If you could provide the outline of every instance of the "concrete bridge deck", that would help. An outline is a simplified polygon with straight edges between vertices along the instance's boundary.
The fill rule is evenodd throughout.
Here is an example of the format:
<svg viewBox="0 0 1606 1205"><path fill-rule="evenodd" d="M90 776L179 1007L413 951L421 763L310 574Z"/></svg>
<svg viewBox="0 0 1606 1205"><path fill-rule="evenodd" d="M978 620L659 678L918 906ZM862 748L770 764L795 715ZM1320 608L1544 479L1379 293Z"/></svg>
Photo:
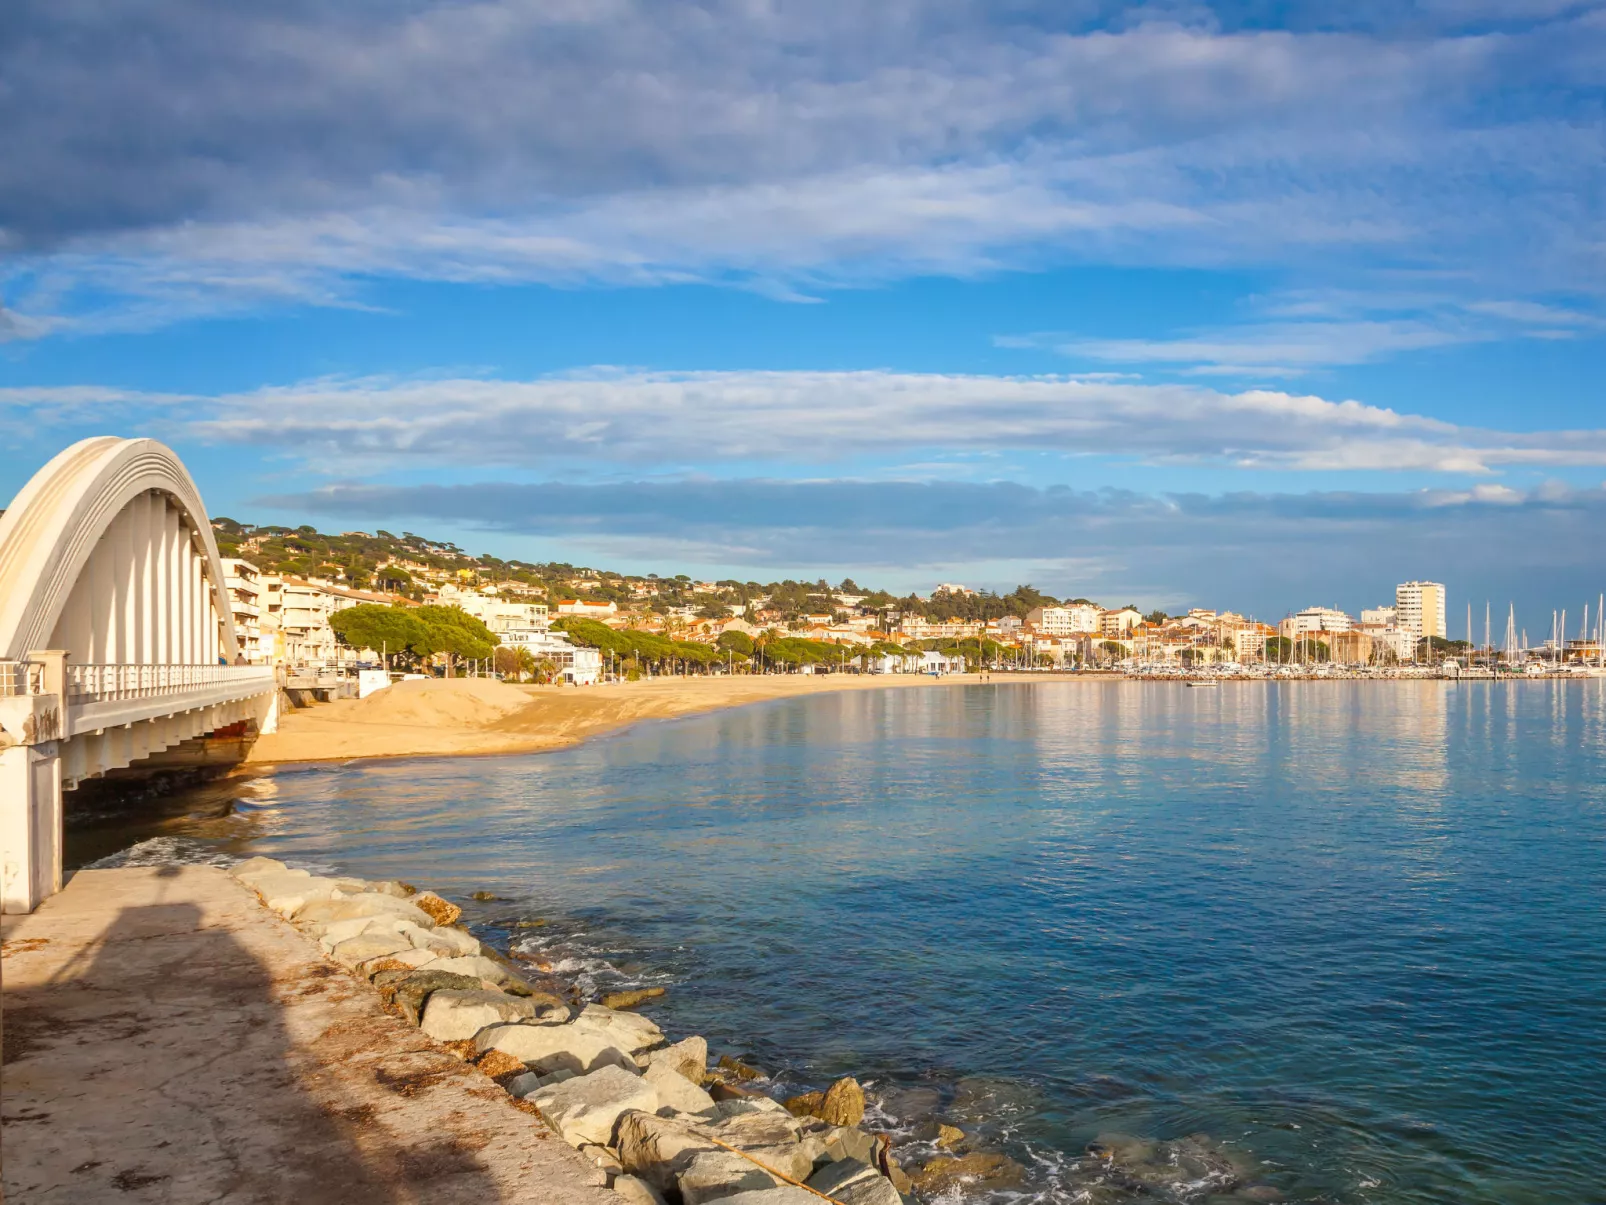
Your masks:
<svg viewBox="0 0 1606 1205"><path fill-rule="evenodd" d="M129 1202L331 1205L493 1205L600 1205L617 1201L597 1172L488 1080L412 1027L382 1012L376 990L332 962L219 868L158 867L81 871L33 913L3 918L4 1199L10 1205Z"/></svg>

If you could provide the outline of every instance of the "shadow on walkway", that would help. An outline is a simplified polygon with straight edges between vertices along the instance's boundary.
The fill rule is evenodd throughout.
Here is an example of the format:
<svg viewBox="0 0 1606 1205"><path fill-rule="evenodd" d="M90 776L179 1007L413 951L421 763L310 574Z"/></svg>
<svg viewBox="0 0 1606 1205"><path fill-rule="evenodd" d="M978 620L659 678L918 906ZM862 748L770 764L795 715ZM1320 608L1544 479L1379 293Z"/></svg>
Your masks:
<svg viewBox="0 0 1606 1205"><path fill-rule="evenodd" d="M498 1203L504 1195L476 1153L492 1140L469 1125L433 1127L425 1097L436 1083L462 1084L465 1070L420 1038L398 1039L390 1020L349 1002L364 987L318 959L285 959L290 971L276 976L224 926L203 924L203 910L190 901L78 910L8 925L4 993L4 1197L8 1205L36 1202L294 1202L298 1205L380 1205L384 1203ZM146 880L145 898L160 898L168 884ZM374 1031L389 1042L384 1058L375 1053ZM166 867L157 879L182 873Z"/></svg>

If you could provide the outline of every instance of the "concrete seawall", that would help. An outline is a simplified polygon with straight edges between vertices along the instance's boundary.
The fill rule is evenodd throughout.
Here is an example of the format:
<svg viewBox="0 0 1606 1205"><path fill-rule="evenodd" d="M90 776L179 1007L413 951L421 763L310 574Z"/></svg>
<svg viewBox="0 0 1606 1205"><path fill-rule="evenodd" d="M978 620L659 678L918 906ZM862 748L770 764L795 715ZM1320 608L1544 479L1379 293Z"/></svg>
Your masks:
<svg viewBox="0 0 1606 1205"><path fill-rule="evenodd" d="M4 1196L9 1205L113 1200L135 1202L452 1203L529 1202L535 1205L602 1205L618 1201L599 1172L485 1076L382 1008L377 991L325 959L316 947L221 870L204 866L82 871L32 915L4 917Z"/></svg>

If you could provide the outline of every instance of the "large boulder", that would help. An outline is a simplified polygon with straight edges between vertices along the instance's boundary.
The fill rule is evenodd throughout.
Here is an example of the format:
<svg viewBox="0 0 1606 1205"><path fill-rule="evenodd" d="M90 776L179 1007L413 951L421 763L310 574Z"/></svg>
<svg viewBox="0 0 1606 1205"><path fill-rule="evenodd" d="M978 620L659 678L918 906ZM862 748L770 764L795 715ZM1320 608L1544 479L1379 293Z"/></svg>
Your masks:
<svg viewBox="0 0 1606 1205"><path fill-rule="evenodd" d="M833 1161L853 1160L869 1164L876 1163L877 1138L856 1127L832 1127L824 1133L826 1156Z"/></svg>
<svg viewBox="0 0 1606 1205"><path fill-rule="evenodd" d="M405 939L395 933L368 931L343 941L334 946L331 952L333 957L344 965L354 968L360 963L394 954L399 951L412 949Z"/></svg>
<svg viewBox="0 0 1606 1205"><path fill-rule="evenodd" d="M321 948L328 954L341 942L371 930L390 933L397 932L400 925L405 923L390 917L362 916L331 923L324 927L318 939Z"/></svg>
<svg viewBox="0 0 1606 1205"><path fill-rule="evenodd" d="M719 1149L697 1126L684 1119L660 1117L650 1112L631 1112L622 1115L618 1123L614 1145L625 1171L641 1178L663 1191L670 1189L678 1176L698 1153L715 1151Z"/></svg>
<svg viewBox="0 0 1606 1205"><path fill-rule="evenodd" d="M744 1148L792 1143L798 1142L801 1135L801 1127L798 1121L781 1109L766 1109L749 1106L747 1101L720 1102L718 1109L722 1119L716 1123L713 1131L725 1142ZM748 1106L737 1112L731 1106Z"/></svg>
<svg viewBox="0 0 1606 1205"><path fill-rule="evenodd" d="M431 891L425 891L410 897L413 904L429 916L431 922L437 925L452 925L462 916L462 909Z"/></svg>
<svg viewBox="0 0 1606 1205"><path fill-rule="evenodd" d="M606 1066L625 1068L633 1074L637 1071L629 1056L612 1043L611 1037L576 1023L564 1024L516 1023L490 1026L474 1037L479 1052L497 1049L520 1059L542 1074L565 1070L584 1075Z"/></svg>
<svg viewBox="0 0 1606 1205"><path fill-rule="evenodd" d="M582 1010L577 1022L608 1033L614 1040L614 1045L633 1054L663 1045L664 1037L658 1026L648 1019L637 1014L590 1004Z"/></svg>
<svg viewBox="0 0 1606 1205"><path fill-rule="evenodd" d="M371 979L379 972L406 967L414 970L423 968L439 960L437 955L427 950L413 948L397 951L391 954L360 963L357 967L358 971Z"/></svg>
<svg viewBox="0 0 1606 1205"><path fill-rule="evenodd" d="M626 1174L614 1177L612 1189L628 1205L665 1205L665 1200L661 1193L649 1183L637 1177Z"/></svg>
<svg viewBox="0 0 1606 1205"><path fill-rule="evenodd" d="M243 882L262 875L286 871L288 868L284 862L278 860L260 856L253 856L230 867L227 873ZM311 874L302 870L301 874Z"/></svg>
<svg viewBox="0 0 1606 1205"><path fill-rule="evenodd" d="M715 1103L708 1093L665 1063L649 1063L642 1076L658 1090L662 1103L680 1113L697 1113L714 1109Z"/></svg>
<svg viewBox="0 0 1606 1205"><path fill-rule="evenodd" d="M648 1068L661 1065L666 1066L695 1084L701 1085L706 1075L707 1067L707 1044L705 1039L699 1036L692 1036L671 1045L652 1050L637 1059Z"/></svg>
<svg viewBox="0 0 1606 1205"><path fill-rule="evenodd" d="M615 1126L622 1114L635 1110L651 1112L661 1107L656 1090L632 1070L607 1065L599 1070L539 1089L525 1098L533 1103L544 1119L573 1147L588 1143L607 1145L613 1141Z"/></svg>
<svg viewBox="0 0 1606 1205"><path fill-rule="evenodd" d="M827 1164L806 1181L808 1186L844 1205L902 1205L902 1198L894 1185L873 1166L854 1160L843 1160Z"/></svg>
<svg viewBox="0 0 1606 1205"><path fill-rule="evenodd" d="M416 947L435 950L447 957L479 955L481 949L481 943L470 934L462 930L449 927L424 928L404 925L402 931Z"/></svg>
<svg viewBox="0 0 1606 1205"><path fill-rule="evenodd" d="M974 1152L961 1156L938 1156L923 1166L913 1177L914 1186L923 1196L936 1197L964 1187L984 1190L1016 1187L1023 1178L1024 1170L1018 1163L1001 1154L990 1152Z"/></svg>
<svg viewBox="0 0 1606 1205"><path fill-rule="evenodd" d="M397 982L394 987L394 1002L398 1010L412 1024L419 1025L429 996L439 990L473 991L482 989L481 981L474 977L439 971L433 967L415 972Z"/></svg>
<svg viewBox="0 0 1606 1205"><path fill-rule="evenodd" d="M326 900L338 895L338 886L334 880L311 875L303 870L286 870L257 875L241 880L256 891L268 907L286 917L293 916L308 903L318 900Z"/></svg>
<svg viewBox="0 0 1606 1205"><path fill-rule="evenodd" d="M297 925L320 937L327 926L335 922L359 917L386 916L427 927L432 924L431 919L408 901L383 894L367 892L335 899L317 900L307 904L294 915Z"/></svg>
<svg viewBox="0 0 1606 1205"><path fill-rule="evenodd" d="M439 968L448 972L474 976L499 985L507 981L512 977L509 971L499 963L482 955L462 955L440 959Z"/></svg>
<svg viewBox="0 0 1606 1205"><path fill-rule="evenodd" d="M858 1082L850 1077L844 1077L831 1084L815 1110L815 1115L830 1124L841 1126L857 1126L862 1122L865 1111L865 1096Z"/></svg>
<svg viewBox="0 0 1606 1205"><path fill-rule="evenodd" d="M534 1018L536 1009L532 1003L498 991L443 989L430 993L419 1026L426 1034L441 1041L459 1041L471 1038L488 1025Z"/></svg>
<svg viewBox="0 0 1606 1205"><path fill-rule="evenodd" d="M741 1192L723 1199L724 1205L820 1205L820 1198L806 1189L787 1185L774 1188Z"/></svg>
<svg viewBox="0 0 1606 1205"><path fill-rule="evenodd" d="M775 1187L784 1183L739 1154L717 1149L695 1154L685 1170L678 1175L676 1180L684 1205L700 1205L746 1191Z"/></svg>

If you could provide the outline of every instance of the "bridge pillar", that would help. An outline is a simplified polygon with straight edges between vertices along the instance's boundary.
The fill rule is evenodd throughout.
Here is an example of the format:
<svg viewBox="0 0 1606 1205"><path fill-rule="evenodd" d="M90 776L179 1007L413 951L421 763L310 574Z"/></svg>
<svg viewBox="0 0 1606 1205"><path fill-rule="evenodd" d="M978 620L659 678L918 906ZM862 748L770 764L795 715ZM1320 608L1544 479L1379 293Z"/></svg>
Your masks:
<svg viewBox="0 0 1606 1205"><path fill-rule="evenodd" d="M64 835L60 747L65 734L66 652L42 651L29 654L29 661L43 670L37 691L0 700L0 909L7 913L27 913L61 888Z"/></svg>

